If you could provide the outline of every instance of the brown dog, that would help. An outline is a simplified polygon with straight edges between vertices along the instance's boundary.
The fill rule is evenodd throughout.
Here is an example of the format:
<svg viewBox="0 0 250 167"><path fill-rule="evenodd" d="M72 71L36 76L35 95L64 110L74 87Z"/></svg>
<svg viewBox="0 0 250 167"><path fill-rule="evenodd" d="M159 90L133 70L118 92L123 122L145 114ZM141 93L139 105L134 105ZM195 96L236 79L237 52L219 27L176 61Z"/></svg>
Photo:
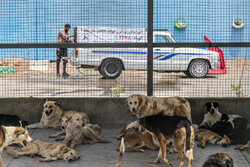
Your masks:
<svg viewBox="0 0 250 167"><path fill-rule="evenodd" d="M207 144L207 143L220 145L224 147L226 147L231 144L231 142L229 138L225 135L223 137L214 132L211 131L206 129L199 129L195 131L195 139L196 139L200 142L196 145L199 147L205 148Z"/></svg>
<svg viewBox="0 0 250 167"><path fill-rule="evenodd" d="M78 160L80 157L75 150L64 145L65 144L57 143L51 143L43 142L39 140L37 140L27 144L28 145L20 149L17 149L12 147L8 147L7 151L9 154L13 154L15 159L21 155L29 155L33 156L36 155L40 155L42 158L38 161L42 162L46 162L54 160L62 159L69 162L71 161Z"/></svg>
<svg viewBox="0 0 250 167"><path fill-rule="evenodd" d="M191 109L190 104L185 98L179 97L160 98L144 96L145 95L131 95L126 99L126 103L130 111L139 118L152 115L161 114L169 116L178 116L187 117L190 122L192 123L191 113Z"/></svg>
<svg viewBox="0 0 250 167"><path fill-rule="evenodd" d="M1 157L3 149L9 145L14 144L21 144L23 146L27 145L28 143L33 141L33 139L29 136L28 131L21 127L17 127L9 126L10 127L4 126L0 126L0 167L4 167L3 160L2 162L2 157Z"/></svg>
<svg viewBox="0 0 250 167"><path fill-rule="evenodd" d="M63 142L65 145L69 145L72 149L73 148L78 144L93 144L98 142L101 143L109 143L109 141L108 141L103 138L98 136L91 128L85 127L84 128L85 124L82 119L80 119L79 115L75 114L74 116L70 117L69 118L68 127L67 125L66 131L66 135Z"/></svg>
<svg viewBox="0 0 250 167"><path fill-rule="evenodd" d="M41 118L39 123L37 123L26 126L28 129L43 128L54 128L58 130L59 130L61 125L60 120L61 117L66 116L71 116L75 114L79 114L82 115L82 118L81 118L84 122L89 123L89 118L86 114L82 112L72 111L66 111L60 108L58 104L54 101L46 101L43 107L44 107L42 114L42 118Z"/></svg>

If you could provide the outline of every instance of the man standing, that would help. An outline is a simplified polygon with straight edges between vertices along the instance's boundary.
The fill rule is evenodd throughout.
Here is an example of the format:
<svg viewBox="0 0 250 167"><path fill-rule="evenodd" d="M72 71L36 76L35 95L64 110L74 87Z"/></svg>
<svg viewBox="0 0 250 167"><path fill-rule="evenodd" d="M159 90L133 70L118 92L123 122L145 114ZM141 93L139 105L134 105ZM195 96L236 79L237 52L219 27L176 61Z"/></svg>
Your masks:
<svg viewBox="0 0 250 167"><path fill-rule="evenodd" d="M70 25L68 24L66 24L64 28L64 29L59 30L58 37L58 41L56 42L61 43L69 43L73 42L73 40L69 40L70 37L74 37L74 35L70 35L68 32L70 28ZM67 57L67 48L57 48L56 54L57 54L56 70L57 74L55 75L60 76L60 64L61 60L63 57ZM68 77L69 75L70 74L66 73L66 65L68 61L65 59L63 59L63 72L62 76L64 77Z"/></svg>

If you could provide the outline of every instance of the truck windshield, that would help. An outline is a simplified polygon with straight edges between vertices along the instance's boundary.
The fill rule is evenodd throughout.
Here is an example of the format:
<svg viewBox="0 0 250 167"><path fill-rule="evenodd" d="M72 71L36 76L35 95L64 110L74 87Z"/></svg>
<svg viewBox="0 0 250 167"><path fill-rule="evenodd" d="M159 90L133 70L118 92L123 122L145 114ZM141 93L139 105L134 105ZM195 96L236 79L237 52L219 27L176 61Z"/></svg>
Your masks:
<svg viewBox="0 0 250 167"><path fill-rule="evenodd" d="M175 39L173 37L167 36L163 36L157 35L155 36L156 42L157 43L176 43Z"/></svg>

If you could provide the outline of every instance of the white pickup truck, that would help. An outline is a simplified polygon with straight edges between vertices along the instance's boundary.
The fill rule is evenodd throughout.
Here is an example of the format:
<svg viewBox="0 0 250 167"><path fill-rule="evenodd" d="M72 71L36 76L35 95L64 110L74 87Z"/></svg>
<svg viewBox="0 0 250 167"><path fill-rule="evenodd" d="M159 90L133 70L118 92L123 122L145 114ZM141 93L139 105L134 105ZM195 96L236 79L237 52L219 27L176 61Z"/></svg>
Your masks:
<svg viewBox="0 0 250 167"><path fill-rule="evenodd" d="M123 70L147 70L147 48L78 48L75 52L70 61L72 65L92 68L98 67L99 72L106 78L113 79L119 77ZM219 53L205 49L191 48L165 48L162 47L153 49L153 67L154 71L171 72L183 72L187 75L196 78L205 77L209 70L218 68L220 66L219 57ZM121 28L99 27L75 27L76 43L129 43L133 42L138 43L147 42L147 34L146 29L140 28ZM176 42L170 33L163 31L153 31L153 38L154 42L163 43L174 43Z"/></svg>

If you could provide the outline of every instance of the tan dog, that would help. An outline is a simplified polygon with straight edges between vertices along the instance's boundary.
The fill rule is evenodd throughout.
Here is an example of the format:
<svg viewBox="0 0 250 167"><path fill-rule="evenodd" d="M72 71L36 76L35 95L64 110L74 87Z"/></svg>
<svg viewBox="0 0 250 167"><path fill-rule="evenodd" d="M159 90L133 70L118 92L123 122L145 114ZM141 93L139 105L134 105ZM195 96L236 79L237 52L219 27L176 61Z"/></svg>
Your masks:
<svg viewBox="0 0 250 167"><path fill-rule="evenodd" d="M61 125L60 121L59 121L61 117L66 116L72 116L72 115L77 113L82 115L82 117L83 121L89 123L89 118L86 114L82 112L72 111L65 111L59 107L59 105L54 101L46 101L43 107L44 107L42 114L42 117L39 123L37 123L26 126L28 129L43 128L54 128L59 130Z"/></svg>
<svg viewBox="0 0 250 167"><path fill-rule="evenodd" d="M242 150L247 149L249 153L250 151L250 139L247 143L247 144L239 146L234 149L238 150Z"/></svg>
<svg viewBox="0 0 250 167"><path fill-rule="evenodd" d="M224 147L226 147L231 144L231 142L229 138L225 135L222 137L216 133L206 129L199 129L195 131L195 139L196 139L200 142L196 145L203 148L205 148L207 143L220 145Z"/></svg>
<svg viewBox="0 0 250 167"><path fill-rule="evenodd" d="M203 165L202 167L234 167L233 159L227 154L223 153L218 153L210 155L206 161Z"/></svg>
<svg viewBox="0 0 250 167"><path fill-rule="evenodd" d="M43 142L39 140L37 140L27 144L28 145L20 149L16 149L12 147L8 147L7 152L14 155L14 158L16 158L22 155L32 155L30 156L38 155L42 157L39 161L41 162L45 162L55 160L62 159L69 162L70 161L78 160L80 157L74 149L68 147L63 144L59 143L49 143Z"/></svg>
<svg viewBox="0 0 250 167"><path fill-rule="evenodd" d="M60 118L61 126L61 132L56 133L56 134L48 136L51 138L57 138L55 139L56 141L63 140L65 137L66 133L66 129L68 126L69 121L70 117L68 116ZM103 132L100 126L96 125L97 124L92 124L86 123L85 126L86 128L90 128L91 129L96 133L98 137L102 137L103 136ZM64 136L61 136L62 135Z"/></svg>
<svg viewBox="0 0 250 167"><path fill-rule="evenodd" d="M98 136L91 128L85 127L84 128L85 124L82 119L79 118L79 116L75 115L71 117L69 117L69 121L68 125L66 129L66 134L65 138L63 142L65 145L69 145L72 149L73 148L78 144L93 144L98 142L101 143L108 143L110 142Z"/></svg>
<svg viewBox="0 0 250 167"><path fill-rule="evenodd" d="M9 145L14 144L21 144L23 146L27 145L28 143L33 141L33 139L29 136L28 131L21 127L16 127L10 126L8 127L4 126L0 126L0 156L2 155L2 153L3 149ZM0 167L4 167L3 161L1 156L0 159Z"/></svg>
<svg viewBox="0 0 250 167"><path fill-rule="evenodd" d="M140 125L139 126L138 120L137 120L133 122L129 122L127 125L123 126L119 133L113 136L112 137L112 138L121 139L123 137L124 137L125 134L127 130L133 128L138 129Z"/></svg>
<svg viewBox="0 0 250 167"><path fill-rule="evenodd" d="M187 117L190 122L192 123L191 113L191 109L190 104L185 98L179 97L160 98L144 96L145 95L131 95L126 99L126 103L130 111L139 118L140 118L151 115L160 114L160 113L164 115L171 116L178 116Z"/></svg>

